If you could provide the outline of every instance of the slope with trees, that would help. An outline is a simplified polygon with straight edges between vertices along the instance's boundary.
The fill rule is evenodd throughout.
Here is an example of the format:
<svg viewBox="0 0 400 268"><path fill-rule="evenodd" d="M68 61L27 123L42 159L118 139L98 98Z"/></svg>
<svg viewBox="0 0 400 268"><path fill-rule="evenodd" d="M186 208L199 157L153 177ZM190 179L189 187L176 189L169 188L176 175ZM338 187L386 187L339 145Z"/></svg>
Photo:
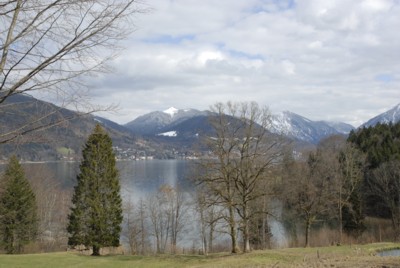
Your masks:
<svg viewBox="0 0 400 268"><path fill-rule="evenodd" d="M348 140L366 154L367 167L364 173L364 187L365 189L364 198L366 206L365 210L368 215L380 217L386 217L391 219L393 228L396 233L396 239L400 240L400 189L399 185L400 177L398 169L400 158L400 123L394 124L391 123L387 124L376 124L375 126L365 127L355 132L351 132Z"/></svg>

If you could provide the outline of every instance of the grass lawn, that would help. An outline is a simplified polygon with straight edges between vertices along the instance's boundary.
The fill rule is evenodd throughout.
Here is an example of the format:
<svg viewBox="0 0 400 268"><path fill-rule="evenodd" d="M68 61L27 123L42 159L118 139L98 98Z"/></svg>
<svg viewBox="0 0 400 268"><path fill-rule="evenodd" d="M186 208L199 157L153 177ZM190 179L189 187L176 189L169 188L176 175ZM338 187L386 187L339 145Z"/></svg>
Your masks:
<svg viewBox="0 0 400 268"><path fill-rule="evenodd" d="M129 256L120 255L118 256L106 256L96 257L80 255L76 253L68 252L37 254L15 255L0 255L0 268L25 267L55 267L59 268L68 267L83 267L81 268L100 267L120 268L129 267L364 267L400 267L400 257L384 257L374 256L377 250L388 248L400 248L400 244L386 243L377 243L377 244L323 247L315 248L296 248L256 251L246 254L239 254L233 255L225 253L213 254L209 256L185 255Z"/></svg>

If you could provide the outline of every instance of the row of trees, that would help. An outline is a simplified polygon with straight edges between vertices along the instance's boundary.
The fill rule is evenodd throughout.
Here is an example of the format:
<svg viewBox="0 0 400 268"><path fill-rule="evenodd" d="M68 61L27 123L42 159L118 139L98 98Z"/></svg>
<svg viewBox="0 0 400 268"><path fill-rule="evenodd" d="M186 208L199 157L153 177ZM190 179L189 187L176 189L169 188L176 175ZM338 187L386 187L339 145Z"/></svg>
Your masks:
<svg viewBox="0 0 400 268"><path fill-rule="evenodd" d="M305 246L309 246L310 228L316 223L324 222L338 226L338 243L341 243L343 230L357 237L363 230L363 214L361 210L361 187L363 182L364 156L356 147L350 144L342 137L333 137L321 143L316 151L306 152L295 155L288 141L269 132L270 116L267 109L260 107L255 103L217 103L212 110L214 114L209 118L214 132L205 142L212 153L211 159L200 160L196 180L202 192L206 192L203 202L209 207L218 206L224 209L220 216L227 224L231 241L231 253L238 253L238 230L242 238L243 251L246 252L260 244L264 247L268 245L269 234L268 216L274 216L273 204L279 202L283 204L286 223L292 221L292 230L296 230L299 225L304 226Z"/></svg>
<svg viewBox="0 0 400 268"><path fill-rule="evenodd" d="M363 178L363 173L364 157L355 147L347 143L342 137L336 136L326 140L320 144L315 152L311 152L306 155L304 159L295 160L289 156L283 162L281 190L281 199L285 204L287 210L286 213L291 214L303 220L303 224L305 236L305 246L309 246L309 238L312 225L320 222L324 222L336 225L338 232L337 242L341 244L343 229L347 234L357 237L361 234L364 228L363 221L364 216L361 210L361 189Z"/></svg>
<svg viewBox="0 0 400 268"><path fill-rule="evenodd" d="M214 158L201 161L197 181L207 193L205 201L208 205L217 205L225 208L222 216L229 227L231 239L232 252L237 252L237 230L241 232L243 251L250 251L250 240L253 247L257 245L250 238L256 234L260 234L260 230L253 223L260 219L265 222L272 213L271 206L278 199L284 205L284 216L282 220L287 223L292 222L292 230L297 231L299 226L304 229L305 246L309 246L312 225L325 225L337 230L336 243L342 243L344 232L355 239L359 238L366 229L365 216L390 218L396 239L400 240L400 124L381 124L351 132L347 140L344 136L334 136L321 141L316 150L294 154L288 142L267 131L270 118L267 109L259 107L256 103L228 103L218 103L213 108L214 115L209 118L215 133L205 140ZM269 233L265 228L261 234Z"/></svg>

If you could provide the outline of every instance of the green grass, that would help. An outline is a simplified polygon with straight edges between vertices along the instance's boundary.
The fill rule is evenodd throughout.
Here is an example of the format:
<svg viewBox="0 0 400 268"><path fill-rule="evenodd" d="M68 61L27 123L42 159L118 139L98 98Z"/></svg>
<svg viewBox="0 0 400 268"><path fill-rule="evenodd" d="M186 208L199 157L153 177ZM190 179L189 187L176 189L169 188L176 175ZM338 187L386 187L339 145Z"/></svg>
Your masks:
<svg viewBox="0 0 400 268"><path fill-rule="evenodd" d="M213 254L209 256L189 255L169 255L147 256L128 256L124 255L92 257L69 252L17 255L0 255L0 268L27 267L37 268L40 267L55 267L59 268L70 267L84 268L99 267L121 268L128 267L221 267L272 267L279 264L279 267L288 267L322 259L346 259L353 258L357 255L362 257L377 258L372 256L376 251L391 248L400 248L400 244L386 243L378 243L376 244L345 246L339 246L312 248L293 248L256 251L246 254L239 254L233 255L226 253Z"/></svg>

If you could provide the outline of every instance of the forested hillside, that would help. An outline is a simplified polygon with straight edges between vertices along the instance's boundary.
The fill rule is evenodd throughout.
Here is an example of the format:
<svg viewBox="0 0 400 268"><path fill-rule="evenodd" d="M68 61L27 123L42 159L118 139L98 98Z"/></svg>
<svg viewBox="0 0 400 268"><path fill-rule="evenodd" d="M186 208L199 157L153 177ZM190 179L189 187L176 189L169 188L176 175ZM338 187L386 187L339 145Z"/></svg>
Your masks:
<svg viewBox="0 0 400 268"><path fill-rule="evenodd" d="M393 160L400 160L400 123L394 124L391 123L387 124L382 124L380 123L373 127L362 128L357 131L352 131L349 136L348 141L356 145L360 149L367 155L368 165L369 169L374 169L378 167L383 163Z"/></svg>
<svg viewBox="0 0 400 268"><path fill-rule="evenodd" d="M364 172L363 190L364 196L364 210L367 215L373 216L390 218L398 240L400 237L400 147L400 123L394 124L378 124L373 127L362 128L355 132L351 132L348 140L366 154L366 164Z"/></svg>

